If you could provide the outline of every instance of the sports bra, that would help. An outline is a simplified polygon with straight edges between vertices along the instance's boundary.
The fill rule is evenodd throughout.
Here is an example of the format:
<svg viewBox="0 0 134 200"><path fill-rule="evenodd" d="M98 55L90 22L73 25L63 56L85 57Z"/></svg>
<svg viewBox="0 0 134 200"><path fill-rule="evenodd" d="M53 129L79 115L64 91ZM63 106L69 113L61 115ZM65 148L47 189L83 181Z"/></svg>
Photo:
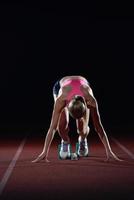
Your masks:
<svg viewBox="0 0 134 200"><path fill-rule="evenodd" d="M67 99L67 103L69 103L75 95L78 95L84 97L84 95L80 88L82 84L83 85L88 85L86 86L90 85L87 83L89 82L84 79L71 79L73 80L69 79L66 79L66 80L62 82L62 87L67 86L71 86L71 90L68 92Z"/></svg>

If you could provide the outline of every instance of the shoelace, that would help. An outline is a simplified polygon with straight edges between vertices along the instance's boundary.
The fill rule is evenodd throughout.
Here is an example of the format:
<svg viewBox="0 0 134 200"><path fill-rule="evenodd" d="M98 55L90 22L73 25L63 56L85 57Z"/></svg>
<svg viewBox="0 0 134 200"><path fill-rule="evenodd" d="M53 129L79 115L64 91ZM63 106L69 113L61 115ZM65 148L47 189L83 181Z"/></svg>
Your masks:
<svg viewBox="0 0 134 200"><path fill-rule="evenodd" d="M66 144L67 143L63 143L63 151L66 152L68 151L68 143Z"/></svg>
<svg viewBox="0 0 134 200"><path fill-rule="evenodd" d="M81 141L80 144L80 151L84 151L85 149L85 141Z"/></svg>

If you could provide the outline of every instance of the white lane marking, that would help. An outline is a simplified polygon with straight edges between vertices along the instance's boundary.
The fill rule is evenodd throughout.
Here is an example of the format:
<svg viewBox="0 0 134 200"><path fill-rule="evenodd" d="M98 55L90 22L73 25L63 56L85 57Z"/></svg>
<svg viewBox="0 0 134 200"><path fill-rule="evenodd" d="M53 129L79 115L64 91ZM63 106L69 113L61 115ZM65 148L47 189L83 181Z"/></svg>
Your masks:
<svg viewBox="0 0 134 200"><path fill-rule="evenodd" d="M134 154L128 149L114 138L112 138L113 141L126 153L133 159L134 159Z"/></svg>
<svg viewBox="0 0 134 200"><path fill-rule="evenodd" d="M24 138L21 143L19 147L18 146L18 150L17 150L15 155L14 156L7 169L0 183L0 195L1 195L9 178L12 172L19 157L24 147L26 140L26 138Z"/></svg>

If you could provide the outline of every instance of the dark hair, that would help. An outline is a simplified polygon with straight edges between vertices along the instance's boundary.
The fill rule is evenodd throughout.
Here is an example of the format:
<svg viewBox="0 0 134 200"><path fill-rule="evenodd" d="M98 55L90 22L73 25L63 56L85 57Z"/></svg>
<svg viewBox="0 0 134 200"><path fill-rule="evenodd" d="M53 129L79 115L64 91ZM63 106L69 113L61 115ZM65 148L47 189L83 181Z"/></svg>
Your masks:
<svg viewBox="0 0 134 200"><path fill-rule="evenodd" d="M84 115L86 111L85 103L83 97L79 96L75 96L70 102L68 106L69 113L74 119L78 119L84 116Z"/></svg>

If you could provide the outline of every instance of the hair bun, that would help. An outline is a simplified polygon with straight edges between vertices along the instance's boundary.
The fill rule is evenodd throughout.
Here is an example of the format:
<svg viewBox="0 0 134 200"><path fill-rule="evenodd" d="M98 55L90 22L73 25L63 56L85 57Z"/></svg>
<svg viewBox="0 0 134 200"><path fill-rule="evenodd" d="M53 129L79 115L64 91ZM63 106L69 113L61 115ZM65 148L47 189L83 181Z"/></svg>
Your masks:
<svg viewBox="0 0 134 200"><path fill-rule="evenodd" d="M75 98L76 101L80 101L84 103L84 101L83 97L82 97L78 95L76 95Z"/></svg>

